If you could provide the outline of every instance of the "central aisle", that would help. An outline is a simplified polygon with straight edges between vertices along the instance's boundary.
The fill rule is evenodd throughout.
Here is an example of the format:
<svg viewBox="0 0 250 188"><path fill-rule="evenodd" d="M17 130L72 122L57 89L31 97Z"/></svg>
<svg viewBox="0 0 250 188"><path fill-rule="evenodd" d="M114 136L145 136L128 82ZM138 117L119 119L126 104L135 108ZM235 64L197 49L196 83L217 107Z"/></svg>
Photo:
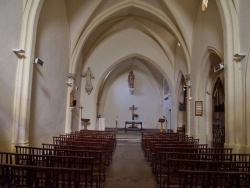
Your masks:
<svg viewBox="0 0 250 188"><path fill-rule="evenodd" d="M141 133L128 133L128 132L124 134L117 134L117 146L113 158L112 163L107 172L106 180L104 188L156 188L156 183L154 179L152 174L151 169L146 161L145 161L143 153L141 149Z"/></svg>

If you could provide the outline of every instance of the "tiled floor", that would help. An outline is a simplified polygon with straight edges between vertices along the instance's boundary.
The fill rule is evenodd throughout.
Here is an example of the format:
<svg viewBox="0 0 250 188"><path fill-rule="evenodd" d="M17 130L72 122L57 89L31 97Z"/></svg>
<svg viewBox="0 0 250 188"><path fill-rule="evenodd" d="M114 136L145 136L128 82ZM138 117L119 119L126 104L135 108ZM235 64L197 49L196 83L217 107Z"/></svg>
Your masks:
<svg viewBox="0 0 250 188"><path fill-rule="evenodd" d="M113 157L113 161L111 165L107 171L106 181L104 187L105 188L156 188L156 183L151 173L151 169L146 161L145 161L143 153L141 149L141 132L128 132L126 133L117 133L117 146Z"/></svg>

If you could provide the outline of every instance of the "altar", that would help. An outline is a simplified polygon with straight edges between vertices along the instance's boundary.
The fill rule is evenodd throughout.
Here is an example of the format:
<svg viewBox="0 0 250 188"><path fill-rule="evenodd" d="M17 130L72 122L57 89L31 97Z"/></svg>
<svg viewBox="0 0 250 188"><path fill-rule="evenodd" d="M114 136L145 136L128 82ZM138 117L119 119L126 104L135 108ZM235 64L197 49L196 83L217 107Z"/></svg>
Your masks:
<svg viewBox="0 0 250 188"><path fill-rule="evenodd" d="M134 120L128 120L130 121L125 121L125 132L127 132L129 130L134 130L138 129L137 125L140 125L140 129L142 132L143 128L142 125L142 121ZM127 127L127 125L131 125L131 127Z"/></svg>

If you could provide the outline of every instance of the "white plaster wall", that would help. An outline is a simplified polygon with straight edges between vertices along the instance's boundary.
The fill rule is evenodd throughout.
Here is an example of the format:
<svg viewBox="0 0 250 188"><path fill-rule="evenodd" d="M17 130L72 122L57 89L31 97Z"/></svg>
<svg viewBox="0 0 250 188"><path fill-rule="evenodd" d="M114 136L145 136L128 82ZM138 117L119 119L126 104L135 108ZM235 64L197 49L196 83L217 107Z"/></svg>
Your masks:
<svg viewBox="0 0 250 188"><path fill-rule="evenodd" d="M93 52L88 59L84 67L83 72L86 71L87 67L90 67L95 77L95 78L92 82L94 89L90 95L86 94L85 89L85 79L82 80L81 102L84 107L84 116L91 119L91 125L88 127L91 129L95 129L96 115L96 107L98 87L101 82L101 78L106 74L108 70L117 63L123 58L128 56L132 54L139 54L148 58L155 62L155 66L161 71L164 76L167 74L170 88L173 88L174 71L173 71L172 67L168 61L166 55L158 45L153 40L143 33L131 28L129 28L116 33L115 33L107 38L95 48Z"/></svg>
<svg viewBox="0 0 250 188"><path fill-rule="evenodd" d="M196 7L200 5L186 0L179 0L177 1L167 1L166 3L170 4L167 6L173 7L174 11L172 10L174 15L178 21L181 29L183 29L183 36L186 40L187 45L189 49L192 49L192 40L194 27L193 27L195 23L195 19L197 12L197 8L201 8L200 7ZM185 5L189 4L188 5L188 6Z"/></svg>
<svg viewBox="0 0 250 188"><path fill-rule="evenodd" d="M23 4L22 6L23 1L9 0L1 0L0 3L0 49L0 72L1 70L0 79L0 83L1 87L0 92L0 143L0 151L10 151L10 148L12 136L13 113L15 82L16 72L18 60L17 56L12 52L12 48L19 48L19 43L21 27L22 18Z"/></svg>
<svg viewBox="0 0 250 188"><path fill-rule="evenodd" d="M94 11L101 1L102 0L96 0L92 1L88 0L87 1L79 0L75 0L71 1L66 1L67 9L67 14L69 22L71 47L71 49L72 51L81 33L78 32L83 30L82 29L85 27Z"/></svg>
<svg viewBox="0 0 250 188"><path fill-rule="evenodd" d="M139 70L133 70L135 77L135 90L133 95L130 94L127 81L128 77L128 72L121 75L116 79L108 90L107 95L104 106L104 116L103 116L106 120L106 127L115 127L116 116L118 116L118 128L124 128L124 120L132 120L132 112L128 109L133 105L139 109L135 111L139 116L139 120L143 122L143 128L159 128L158 119L163 116L163 112L162 103L160 105L159 103L157 91L155 91L155 87L152 81L152 77Z"/></svg>
<svg viewBox="0 0 250 188"><path fill-rule="evenodd" d="M34 64L33 81L32 85L31 104L30 129L30 146L39 145L43 142L52 142L52 137L56 135L64 133L65 125L65 116L67 93L67 87L66 83L68 78L69 60L69 32L65 6L63 0L56 0L52 1L45 1L42 8L39 20L37 36L35 57L39 58L45 62L44 67L39 67Z"/></svg>

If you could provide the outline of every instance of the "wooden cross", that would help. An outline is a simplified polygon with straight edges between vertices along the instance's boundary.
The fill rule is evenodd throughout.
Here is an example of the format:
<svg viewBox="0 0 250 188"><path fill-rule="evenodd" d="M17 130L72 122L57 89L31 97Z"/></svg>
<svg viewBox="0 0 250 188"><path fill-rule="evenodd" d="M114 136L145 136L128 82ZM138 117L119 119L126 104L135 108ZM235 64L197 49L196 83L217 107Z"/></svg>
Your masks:
<svg viewBox="0 0 250 188"><path fill-rule="evenodd" d="M132 111L132 120L134 120L134 111L138 109L138 107L135 107L133 104L132 107L128 107L130 108L128 109Z"/></svg>

